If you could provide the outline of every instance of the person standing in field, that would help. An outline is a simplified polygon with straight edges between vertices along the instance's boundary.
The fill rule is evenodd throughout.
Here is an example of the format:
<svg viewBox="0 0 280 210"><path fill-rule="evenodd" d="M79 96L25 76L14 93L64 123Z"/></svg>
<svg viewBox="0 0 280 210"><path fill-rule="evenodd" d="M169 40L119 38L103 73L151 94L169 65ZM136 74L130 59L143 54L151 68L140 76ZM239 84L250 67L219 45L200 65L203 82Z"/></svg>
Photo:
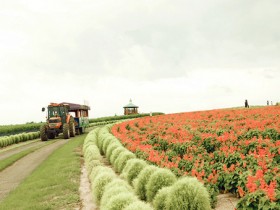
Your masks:
<svg viewBox="0 0 280 210"><path fill-rule="evenodd" d="M249 108L249 105L247 99L245 101L245 108Z"/></svg>

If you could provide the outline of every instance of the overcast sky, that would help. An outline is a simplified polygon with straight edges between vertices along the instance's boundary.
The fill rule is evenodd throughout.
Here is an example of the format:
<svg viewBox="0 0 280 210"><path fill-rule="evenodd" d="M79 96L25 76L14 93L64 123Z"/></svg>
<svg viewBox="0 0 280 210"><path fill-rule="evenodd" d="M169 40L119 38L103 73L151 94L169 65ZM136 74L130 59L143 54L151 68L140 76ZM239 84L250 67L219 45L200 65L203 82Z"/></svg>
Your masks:
<svg viewBox="0 0 280 210"><path fill-rule="evenodd" d="M136 0L51 0L45 1L29 0L0 1L0 124L33 122L45 121L45 113L41 113L41 107L46 106L51 102L63 102L84 103L85 99L91 106L90 118L123 114L123 106L127 104L131 98L134 104L138 105L140 112L157 111L171 113L239 106L243 106L245 99L249 100L249 105L265 105L267 100L275 102L280 101L280 0Z"/></svg>

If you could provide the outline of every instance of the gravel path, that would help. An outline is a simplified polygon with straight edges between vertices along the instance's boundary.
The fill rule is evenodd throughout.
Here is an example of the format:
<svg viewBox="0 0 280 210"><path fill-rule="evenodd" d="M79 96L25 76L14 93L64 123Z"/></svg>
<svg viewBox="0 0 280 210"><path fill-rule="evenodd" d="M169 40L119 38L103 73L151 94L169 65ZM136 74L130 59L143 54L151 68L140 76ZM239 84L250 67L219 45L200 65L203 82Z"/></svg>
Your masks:
<svg viewBox="0 0 280 210"><path fill-rule="evenodd" d="M16 162L11 166L0 172L0 201L6 197L9 193L11 191L17 187L21 182L23 180L29 175L31 174L34 169L38 166L54 151L61 146L67 142L67 141L63 140L59 140L61 141L58 141L43 147L28 155L24 157Z"/></svg>

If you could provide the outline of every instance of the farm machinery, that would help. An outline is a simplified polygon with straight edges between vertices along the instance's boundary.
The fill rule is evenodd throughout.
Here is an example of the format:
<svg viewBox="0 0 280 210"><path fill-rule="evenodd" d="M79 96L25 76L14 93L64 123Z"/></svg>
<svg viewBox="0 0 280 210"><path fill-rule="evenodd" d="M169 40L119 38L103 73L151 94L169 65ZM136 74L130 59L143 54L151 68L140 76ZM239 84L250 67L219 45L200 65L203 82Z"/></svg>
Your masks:
<svg viewBox="0 0 280 210"><path fill-rule="evenodd" d="M46 124L42 125L40 129L40 136L42 141L46 141L49 139L53 139L63 132L63 138L68 139L75 136L77 134L82 134L85 130L85 129L89 124L88 114L88 110L90 110L90 106L77 104L62 102L64 103L50 103L47 108L47 120ZM45 110L45 106L42 109L43 113ZM73 118L72 113L74 113L74 117Z"/></svg>

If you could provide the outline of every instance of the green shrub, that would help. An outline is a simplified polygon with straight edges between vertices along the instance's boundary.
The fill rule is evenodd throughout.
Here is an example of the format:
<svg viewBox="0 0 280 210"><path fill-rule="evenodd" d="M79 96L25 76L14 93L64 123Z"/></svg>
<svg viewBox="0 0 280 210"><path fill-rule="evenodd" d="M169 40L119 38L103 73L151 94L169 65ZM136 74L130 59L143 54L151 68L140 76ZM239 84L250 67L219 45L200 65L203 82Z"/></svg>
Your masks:
<svg viewBox="0 0 280 210"><path fill-rule="evenodd" d="M108 200L107 204L106 204L105 208L101 208L101 209L112 210L122 210L126 207L132 203L137 200L136 196L132 195L134 194L130 192L123 192L119 194L114 196Z"/></svg>
<svg viewBox="0 0 280 210"><path fill-rule="evenodd" d="M121 143L114 141L113 142L109 142L111 143L109 144L105 153L105 155L108 161L109 160L110 162L111 163L110 159L111 159L112 154L114 150L120 147L122 147Z"/></svg>
<svg viewBox="0 0 280 210"><path fill-rule="evenodd" d="M209 195L205 187L196 178L190 177L184 177L176 182L173 186L171 186L169 195L167 196L166 205L166 210L187 210L192 209L211 210Z"/></svg>
<svg viewBox="0 0 280 210"><path fill-rule="evenodd" d="M114 168L118 173L122 172L123 168L124 168L127 161L131 159L136 158L136 157L132 152L128 151L123 151L118 157L115 162Z"/></svg>
<svg viewBox="0 0 280 210"><path fill-rule="evenodd" d="M97 137L97 133L99 130L99 128L94 129L93 131L89 132L89 133L86 137L84 141L83 147L83 151L85 154L85 150L86 152L88 146L92 145L96 145Z"/></svg>
<svg viewBox="0 0 280 210"><path fill-rule="evenodd" d="M102 150L105 155L106 155L106 151L109 144L113 141L114 141L112 137L107 137L104 141L102 146Z"/></svg>
<svg viewBox="0 0 280 210"><path fill-rule="evenodd" d="M132 182L139 174L147 164L144 160L136 159L131 159L127 161L122 173L121 176L122 177L126 179L131 186Z"/></svg>
<svg viewBox="0 0 280 210"><path fill-rule="evenodd" d="M19 143L20 141L20 139L18 135L15 135L15 143Z"/></svg>
<svg viewBox="0 0 280 210"><path fill-rule="evenodd" d="M112 173L104 172L103 173L99 173L94 180L92 184L92 190L94 198L98 205L99 204L100 204L101 199L105 188L107 184L111 182L115 177L116 179L116 175Z"/></svg>
<svg viewBox="0 0 280 210"><path fill-rule="evenodd" d="M87 173L90 174L92 173L92 169L98 166L102 166L102 163L98 160L93 160L89 162L86 162L85 164L87 171Z"/></svg>
<svg viewBox="0 0 280 210"><path fill-rule="evenodd" d="M110 163L113 165L115 165L115 162L121 152L126 151L126 149L124 147L120 146L119 147L115 149L112 153L112 154L110 158Z"/></svg>
<svg viewBox="0 0 280 210"><path fill-rule="evenodd" d="M153 208L148 204L142 201L135 201L131 203L126 207L125 206L124 210L153 210Z"/></svg>
<svg viewBox="0 0 280 210"><path fill-rule="evenodd" d="M23 142L24 140L23 134L18 134L19 138L20 138L20 142Z"/></svg>
<svg viewBox="0 0 280 210"><path fill-rule="evenodd" d="M101 165L99 166L97 166L93 168L89 177L91 182L92 183L93 183L95 179L99 174L104 173L113 174L114 176L115 172L112 169Z"/></svg>
<svg viewBox="0 0 280 210"><path fill-rule="evenodd" d="M147 192L146 196L148 201L151 202L154 198L156 194L161 188L166 187L171 185L176 181L176 177L171 171L167 169L159 168L151 175L147 184Z"/></svg>
<svg viewBox="0 0 280 210"><path fill-rule="evenodd" d="M168 187L164 187L158 191L153 201L153 206L155 210L162 210L166 208L166 202L165 202L167 199L170 193L171 186L170 188L170 186Z"/></svg>
<svg viewBox="0 0 280 210"><path fill-rule="evenodd" d="M128 192L126 193L133 192L133 190L129 184L125 181L120 179L114 179L114 180L106 185L104 189L103 195L101 199L101 203L100 205L101 207L105 207L110 198L119 194L123 192Z"/></svg>

